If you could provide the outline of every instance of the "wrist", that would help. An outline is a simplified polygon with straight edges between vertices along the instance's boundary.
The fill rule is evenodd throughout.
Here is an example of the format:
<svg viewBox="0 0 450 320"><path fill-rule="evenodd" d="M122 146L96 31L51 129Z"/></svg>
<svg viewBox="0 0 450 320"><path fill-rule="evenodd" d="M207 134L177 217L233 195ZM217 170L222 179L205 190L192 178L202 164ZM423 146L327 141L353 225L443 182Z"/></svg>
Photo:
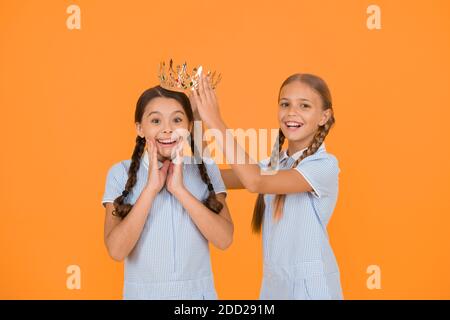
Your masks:
<svg viewBox="0 0 450 320"><path fill-rule="evenodd" d="M158 192L160 191L155 188L149 185L146 185L143 190L144 193L145 191L145 193L150 195L154 197L155 196L159 193Z"/></svg>
<svg viewBox="0 0 450 320"><path fill-rule="evenodd" d="M200 115L198 111L198 109L195 109L194 113L193 111L193 116L194 120L199 121L201 121L202 120Z"/></svg>
<svg viewBox="0 0 450 320"><path fill-rule="evenodd" d="M183 186L179 187L174 190L173 189L173 194L181 203L181 199L185 198L188 193L190 192L185 188L184 184Z"/></svg>
<svg viewBox="0 0 450 320"><path fill-rule="evenodd" d="M219 130L224 128L225 126L225 124L221 117L218 117L220 118L214 119L208 124L207 124L209 128L219 129Z"/></svg>

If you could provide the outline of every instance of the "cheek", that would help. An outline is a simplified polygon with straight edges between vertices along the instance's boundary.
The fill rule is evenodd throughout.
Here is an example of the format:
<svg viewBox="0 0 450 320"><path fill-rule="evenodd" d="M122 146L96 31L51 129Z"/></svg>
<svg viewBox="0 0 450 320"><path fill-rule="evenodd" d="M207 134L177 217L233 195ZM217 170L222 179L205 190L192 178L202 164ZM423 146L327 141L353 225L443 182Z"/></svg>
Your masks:
<svg viewBox="0 0 450 320"><path fill-rule="evenodd" d="M185 122L174 123L174 128L179 129L181 129L183 131L188 131L189 129L189 125Z"/></svg>
<svg viewBox="0 0 450 320"><path fill-rule="evenodd" d="M318 126L320 121L321 121L322 117L321 113L317 112L311 112L306 116L308 120L312 125L317 126Z"/></svg>
<svg viewBox="0 0 450 320"><path fill-rule="evenodd" d="M281 124L281 119L285 116L286 110L281 108L279 108L278 111L278 120Z"/></svg>
<svg viewBox="0 0 450 320"><path fill-rule="evenodd" d="M174 122L174 127L187 130L189 129L189 122L186 120L184 120L180 122Z"/></svg>
<svg viewBox="0 0 450 320"><path fill-rule="evenodd" d="M172 128L173 132L178 136L182 136L185 138L186 138L191 134L189 122L185 121L181 121L183 122L174 123L174 125ZM192 128L193 130L193 127Z"/></svg>
<svg viewBox="0 0 450 320"><path fill-rule="evenodd" d="M144 135L148 138L153 138L158 135L159 130L157 126L149 124L143 126Z"/></svg>

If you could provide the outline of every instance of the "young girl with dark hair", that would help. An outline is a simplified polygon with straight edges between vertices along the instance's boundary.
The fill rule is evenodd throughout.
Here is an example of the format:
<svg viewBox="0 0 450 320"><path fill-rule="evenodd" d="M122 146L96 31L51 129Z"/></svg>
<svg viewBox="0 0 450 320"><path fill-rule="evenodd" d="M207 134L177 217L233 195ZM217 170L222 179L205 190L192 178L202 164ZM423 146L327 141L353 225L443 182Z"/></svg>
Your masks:
<svg viewBox="0 0 450 320"><path fill-rule="evenodd" d="M138 100L135 112L135 121L137 134L135 147L130 160L124 160L112 166L107 175L105 190L102 202L106 209L104 233L105 244L111 257L118 261L125 260L125 269L123 293L123 299L216 299L217 295L215 290L209 252L209 241L218 248L225 249L232 243L233 231L233 223L225 201L226 190L218 168L209 158L202 161L191 161L190 157L182 156L181 148L183 139L182 135L177 135L177 131L192 131L193 121L193 114L190 102L185 93L168 90L159 85L145 91ZM193 156L195 152L194 139L190 138L190 144Z"/></svg>

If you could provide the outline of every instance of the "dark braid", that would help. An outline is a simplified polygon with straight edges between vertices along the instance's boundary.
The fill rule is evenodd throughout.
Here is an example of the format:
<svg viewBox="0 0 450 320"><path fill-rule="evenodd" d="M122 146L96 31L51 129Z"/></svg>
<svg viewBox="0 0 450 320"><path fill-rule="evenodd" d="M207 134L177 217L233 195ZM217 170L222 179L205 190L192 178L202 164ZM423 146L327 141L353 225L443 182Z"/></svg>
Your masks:
<svg viewBox="0 0 450 320"><path fill-rule="evenodd" d="M145 138L141 138L140 136L136 136L136 144L133 152L132 157L131 163L128 172L128 179L126 183L125 188L121 195L114 200L114 209L112 214L121 218L121 219L125 218L132 209L133 205L124 202L124 201L133 188L137 181L137 173L139 169L142 156L144 152L146 142Z"/></svg>
<svg viewBox="0 0 450 320"><path fill-rule="evenodd" d="M223 209L223 204L219 201L218 201L215 193L214 188L211 182L204 163L202 159L199 160L198 167L203 182L207 185L209 194L207 198L202 202L205 206L214 212L218 214ZM190 139L190 144L193 157L196 159L200 156L196 147L195 146L195 142L191 134Z"/></svg>
<svg viewBox="0 0 450 320"><path fill-rule="evenodd" d="M264 214L265 209L264 194L258 194L253 213L252 222L252 228L253 232L257 233L261 231L261 227L263 222ZM280 153L285 140L285 137L281 129L279 129L278 140L278 153ZM268 166L271 167L272 163L272 158L269 162Z"/></svg>

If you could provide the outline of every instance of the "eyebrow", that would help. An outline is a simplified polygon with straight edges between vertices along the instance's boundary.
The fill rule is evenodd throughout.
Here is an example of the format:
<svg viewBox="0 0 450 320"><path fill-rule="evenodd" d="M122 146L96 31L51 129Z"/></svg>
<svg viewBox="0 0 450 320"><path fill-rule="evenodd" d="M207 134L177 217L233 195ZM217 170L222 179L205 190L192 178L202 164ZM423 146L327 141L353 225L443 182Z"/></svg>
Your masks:
<svg viewBox="0 0 450 320"><path fill-rule="evenodd" d="M146 116L148 117L155 113L160 114L162 113L158 111L153 111L151 112ZM172 112L171 116L172 115L176 113L182 113L184 115L185 113L184 112L180 110L175 110L177 111Z"/></svg>
<svg viewBox="0 0 450 320"><path fill-rule="evenodd" d="M300 100L304 101L313 102L308 99L304 98L300 98L298 99L293 99L296 100ZM280 98L280 100L291 100L287 98L282 97L284 98Z"/></svg>

